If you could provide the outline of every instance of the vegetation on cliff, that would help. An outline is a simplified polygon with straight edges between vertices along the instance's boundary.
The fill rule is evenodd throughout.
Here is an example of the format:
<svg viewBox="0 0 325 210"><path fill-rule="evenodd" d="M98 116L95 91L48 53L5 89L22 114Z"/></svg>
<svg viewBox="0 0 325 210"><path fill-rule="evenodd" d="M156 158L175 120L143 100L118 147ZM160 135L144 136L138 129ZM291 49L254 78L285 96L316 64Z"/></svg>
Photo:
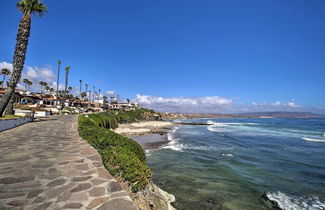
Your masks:
<svg viewBox="0 0 325 210"><path fill-rule="evenodd" d="M111 130L108 129L112 128L113 129L117 127L119 123L123 122L128 123L140 120L145 120L149 113L153 114L153 111L144 109L129 111L125 111L95 114L91 114L87 116L79 116L79 135L91 145L98 150L102 158L105 168L114 176L121 177L130 183L133 192L136 192L145 188L151 179L151 174L150 170L146 164L146 159L145 154L142 148L138 143Z"/></svg>

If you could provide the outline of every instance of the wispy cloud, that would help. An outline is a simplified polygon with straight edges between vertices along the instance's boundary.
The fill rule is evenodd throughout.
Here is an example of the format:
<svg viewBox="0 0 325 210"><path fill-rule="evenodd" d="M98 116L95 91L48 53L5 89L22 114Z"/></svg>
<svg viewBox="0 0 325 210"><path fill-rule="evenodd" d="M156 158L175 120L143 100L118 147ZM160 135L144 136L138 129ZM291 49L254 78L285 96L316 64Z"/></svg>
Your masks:
<svg viewBox="0 0 325 210"><path fill-rule="evenodd" d="M108 90L110 91L106 91L106 95L108 95L112 96L116 94L116 91L114 90Z"/></svg>
<svg viewBox="0 0 325 210"><path fill-rule="evenodd" d="M21 80L20 84L18 84L18 88L24 88L24 84L22 82L23 79L28 79L33 82L31 89L34 90L38 91L40 89L39 82L42 81L46 82L50 87L55 88L56 88L57 84L56 79L56 71L50 66L45 66L41 67L35 66L29 66L25 67L22 73ZM0 62L0 69L5 68L11 69L9 70L12 71L12 64L7 62ZM64 85L63 84L59 84L59 89L64 89ZM73 88L77 91L77 87Z"/></svg>
<svg viewBox="0 0 325 210"><path fill-rule="evenodd" d="M145 107L152 108L160 111L179 112L217 112L221 110L226 111L230 111L234 108L234 103L232 99L217 96L201 97L194 98L188 97L160 97L144 95L137 94L135 100L135 101Z"/></svg>
<svg viewBox="0 0 325 210"><path fill-rule="evenodd" d="M4 62L0 62L0 69L1 69L5 68L10 70L11 72L13 68L11 63Z"/></svg>
<svg viewBox="0 0 325 210"><path fill-rule="evenodd" d="M264 102L260 103L252 102L251 104L241 103L236 103L233 99L229 98L221 97L217 96L197 97L193 98L189 97L165 97L153 96L137 94L135 98L136 102L145 107L165 112L204 113L232 113L255 112L278 111L312 111L322 113L322 110L314 108L309 107L305 107L296 103L294 100L287 102L282 102L278 101L267 103L269 102Z"/></svg>

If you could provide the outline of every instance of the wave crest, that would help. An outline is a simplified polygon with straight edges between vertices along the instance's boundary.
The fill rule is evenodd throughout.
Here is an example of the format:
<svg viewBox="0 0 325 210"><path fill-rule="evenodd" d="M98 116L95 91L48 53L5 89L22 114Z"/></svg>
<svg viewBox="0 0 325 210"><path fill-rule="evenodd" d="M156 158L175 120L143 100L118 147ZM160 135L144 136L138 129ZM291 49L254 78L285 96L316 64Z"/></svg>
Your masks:
<svg viewBox="0 0 325 210"><path fill-rule="evenodd" d="M303 137L300 139L307 141L317 142L321 142L325 143L325 140L317 139Z"/></svg>
<svg viewBox="0 0 325 210"><path fill-rule="evenodd" d="M281 209L290 210L301 210L305 209L312 210L318 210L325 209L325 203L321 202L318 197L314 196L310 197L305 196L297 197L299 196L291 197L289 196L279 191L280 192L270 192L266 193L266 197L267 196L269 200L276 202Z"/></svg>

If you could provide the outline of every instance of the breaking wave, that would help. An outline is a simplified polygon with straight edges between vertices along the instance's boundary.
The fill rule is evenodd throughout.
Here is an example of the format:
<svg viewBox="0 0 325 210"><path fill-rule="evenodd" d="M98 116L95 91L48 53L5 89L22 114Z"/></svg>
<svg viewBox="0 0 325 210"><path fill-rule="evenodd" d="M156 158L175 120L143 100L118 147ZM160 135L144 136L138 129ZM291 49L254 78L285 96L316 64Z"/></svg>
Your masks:
<svg viewBox="0 0 325 210"><path fill-rule="evenodd" d="M290 128L283 128L275 127L271 124L267 125L268 124L250 123L221 123L209 120L207 123L212 124L206 129L212 132L216 132L223 136L224 135L229 135L230 132L232 136L233 135L250 136L272 136L283 137L283 136L300 139L307 141L318 142L325 142L325 132L306 130L301 130Z"/></svg>
<svg viewBox="0 0 325 210"><path fill-rule="evenodd" d="M281 209L288 210L302 210L306 209L311 210L321 210L325 209L325 203L320 201L318 197L314 196L313 197L301 196L300 197L296 196L292 197L285 194L281 192L273 192L271 193L269 192L266 194L269 200L276 202Z"/></svg>
<svg viewBox="0 0 325 210"><path fill-rule="evenodd" d="M222 153L222 156L227 157L234 157L232 154L228 153Z"/></svg>
<svg viewBox="0 0 325 210"><path fill-rule="evenodd" d="M213 146L194 146L190 144L184 144L180 143L179 138L177 138L175 137L175 133L179 128L180 127L175 127L174 129L170 131L167 135L167 138L169 142L167 145L160 147L163 149L171 149L171 150L183 152L185 150L189 150L206 151L217 151L217 148Z"/></svg>
<svg viewBox="0 0 325 210"><path fill-rule="evenodd" d="M306 141L319 142L324 142L325 144L325 140L316 139L303 137L301 139Z"/></svg>

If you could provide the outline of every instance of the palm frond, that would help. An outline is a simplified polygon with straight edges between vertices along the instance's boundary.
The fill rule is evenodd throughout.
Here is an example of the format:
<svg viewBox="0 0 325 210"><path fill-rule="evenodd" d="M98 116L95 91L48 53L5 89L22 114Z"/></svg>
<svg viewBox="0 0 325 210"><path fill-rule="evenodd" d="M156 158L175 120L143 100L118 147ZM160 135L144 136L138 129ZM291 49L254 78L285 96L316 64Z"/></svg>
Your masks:
<svg viewBox="0 0 325 210"><path fill-rule="evenodd" d="M22 0L16 4L18 9L19 10L25 14L23 15L27 15L36 14L34 15L40 16L44 15L47 11L47 9L46 5L41 2L41 0Z"/></svg>

